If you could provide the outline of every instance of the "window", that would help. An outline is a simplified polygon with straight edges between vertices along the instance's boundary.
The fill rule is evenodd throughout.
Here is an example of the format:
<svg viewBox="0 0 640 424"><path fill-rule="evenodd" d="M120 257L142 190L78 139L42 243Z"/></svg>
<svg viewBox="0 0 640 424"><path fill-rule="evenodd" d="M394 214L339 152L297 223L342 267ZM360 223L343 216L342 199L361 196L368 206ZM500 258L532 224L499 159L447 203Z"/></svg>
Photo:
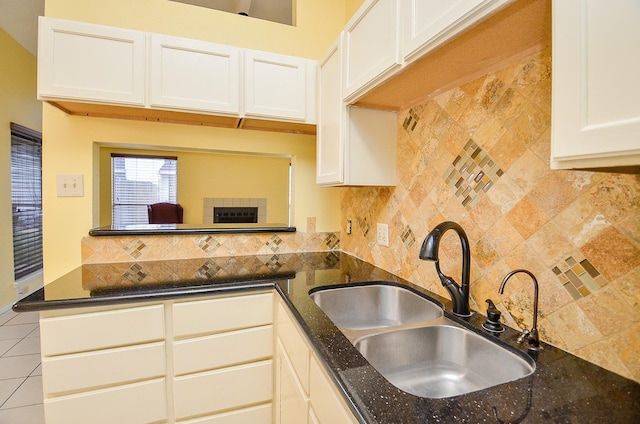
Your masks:
<svg viewBox="0 0 640 424"><path fill-rule="evenodd" d="M42 242L42 186L41 181L42 147L41 134L11 122L11 188L13 233L14 277L17 280L42 269L43 265Z"/></svg>
<svg viewBox="0 0 640 424"><path fill-rule="evenodd" d="M118 227L148 223L147 205L159 202L177 203L177 157L142 156L134 155L112 154L112 225Z"/></svg>

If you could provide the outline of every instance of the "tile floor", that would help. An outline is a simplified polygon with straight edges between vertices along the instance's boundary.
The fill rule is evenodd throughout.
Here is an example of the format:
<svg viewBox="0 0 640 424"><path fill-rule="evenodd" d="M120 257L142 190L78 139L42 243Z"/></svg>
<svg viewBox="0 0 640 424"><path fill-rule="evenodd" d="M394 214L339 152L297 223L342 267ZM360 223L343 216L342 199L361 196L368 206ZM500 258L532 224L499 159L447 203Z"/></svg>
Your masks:
<svg viewBox="0 0 640 424"><path fill-rule="evenodd" d="M12 311L8 311L0 314L0 424L44 424L44 418L42 384L40 361L40 341L38 319L40 315L36 312L18 314Z"/></svg>

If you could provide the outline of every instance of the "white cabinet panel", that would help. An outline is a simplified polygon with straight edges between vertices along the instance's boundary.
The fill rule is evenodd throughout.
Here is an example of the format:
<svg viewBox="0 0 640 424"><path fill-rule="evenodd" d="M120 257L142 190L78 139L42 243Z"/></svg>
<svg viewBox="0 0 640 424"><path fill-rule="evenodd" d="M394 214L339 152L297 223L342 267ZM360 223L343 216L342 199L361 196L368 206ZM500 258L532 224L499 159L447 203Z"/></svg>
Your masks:
<svg viewBox="0 0 640 424"><path fill-rule="evenodd" d="M481 19L514 0L405 0L403 4L403 56L405 60L409 61L422 55L435 48Z"/></svg>
<svg viewBox="0 0 640 424"><path fill-rule="evenodd" d="M277 361L278 359L276 374L278 378L276 392L276 401L278 417L276 419L276 424L297 424L306 422L309 405L309 401L307 393L298 379L292 363L289 359L285 350L279 340L277 348Z"/></svg>
<svg viewBox="0 0 640 424"><path fill-rule="evenodd" d="M273 372L272 361L268 360L214 371L175 378L173 383L174 389L174 406L176 418L181 419L201 415L209 414L219 411L237 408L248 405L271 401L273 397Z"/></svg>
<svg viewBox="0 0 640 424"><path fill-rule="evenodd" d="M342 46L343 62L343 88L342 95L345 100L351 101L364 91L373 87L382 81L401 65L399 30L400 0L367 0L345 27Z"/></svg>
<svg viewBox="0 0 640 424"><path fill-rule="evenodd" d="M162 377L166 374L165 359L165 343L154 343L145 345L114 349L107 349L85 353L42 358L43 376L43 392L52 396L67 392L77 391Z"/></svg>
<svg viewBox="0 0 640 424"><path fill-rule="evenodd" d="M374 110L347 106L342 100L339 91L341 73L339 47L340 43L335 43L326 56L320 62L318 74L319 102L319 118L318 122L316 184L328 186L359 185L394 186L396 182L396 172L397 116L394 112Z"/></svg>
<svg viewBox="0 0 640 424"><path fill-rule="evenodd" d="M300 333L297 326L293 321L286 311L281 302L278 306L278 336L286 353L305 393L309 393L309 370L310 350L305 339Z"/></svg>
<svg viewBox="0 0 640 424"><path fill-rule="evenodd" d="M38 91L40 99L53 99L60 98L87 101L143 106L145 98L145 73L146 61L144 33L136 31L77 22L40 17L39 24L38 69Z"/></svg>
<svg viewBox="0 0 640 424"><path fill-rule="evenodd" d="M313 407L314 419L321 424L343 423L345 424L350 423L355 424L358 422L350 411L341 397L337 392L335 387L323 370L315 357L311 359L310 372L310 387L311 391L310 396Z"/></svg>
<svg viewBox="0 0 640 424"><path fill-rule="evenodd" d="M150 381L89 392L44 400L45 420L47 424L74 424L78 423L105 424L133 424L166 422L167 414L164 379Z"/></svg>
<svg viewBox="0 0 640 424"><path fill-rule="evenodd" d="M640 42L640 3L635 0L619 0L608 2L581 0L554 0L553 4L552 95L552 126L551 167L557 169L563 168L640 165L640 85L637 80L640 73L640 57L637 53Z"/></svg>
<svg viewBox="0 0 640 424"><path fill-rule="evenodd" d="M314 103L314 86L315 76L307 70L314 72L315 62L300 58L253 50L245 50L245 112L246 116L265 117L306 121L309 114L310 122L316 122L308 110Z"/></svg>
<svg viewBox="0 0 640 424"><path fill-rule="evenodd" d="M240 97L240 48L175 37L153 34L151 38L150 87L150 107L162 107L194 110L214 113L238 115L240 111L239 101Z"/></svg>
<svg viewBox="0 0 640 424"><path fill-rule="evenodd" d="M177 303L173 304L173 333L176 338L194 335L202 335L271 324L273 323L273 293L267 293L261 294Z"/></svg>
<svg viewBox="0 0 640 424"><path fill-rule="evenodd" d="M175 375L180 375L213 369L273 357L273 325L261 327L184 340L174 343L173 350Z"/></svg>
<svg viewBox="0 0 640 424"><path fill-rule="evenodd" d="M99 312L95 312L41 319L40 323L41 337L41 351L43 356L49 356L137 344L156 341L164 339L164 312L163 305L155 305L142 307Z"/></svg>
<svg viewBox="0 0 640 424"><path fill-rule="evenodd" d="M242 409L225 413L217 414L209 417L193 419L193 420L180 421L180 424L271 424L273 415L271 404L267 404L254 407Z"/></svg>

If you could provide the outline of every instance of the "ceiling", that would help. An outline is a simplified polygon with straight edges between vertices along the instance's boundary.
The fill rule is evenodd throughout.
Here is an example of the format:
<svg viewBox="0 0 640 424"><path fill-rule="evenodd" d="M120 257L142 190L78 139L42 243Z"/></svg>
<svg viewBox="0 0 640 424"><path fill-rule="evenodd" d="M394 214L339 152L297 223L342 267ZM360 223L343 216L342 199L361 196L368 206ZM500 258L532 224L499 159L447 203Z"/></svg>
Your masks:
<svg viewBox="0 0 640 424"><path fill-rule="evenodd" d="M0 27L25 48L35 56L37 52L37 17L44 15L44 0L0 0Z"/></svg>
<svg viewBox="0 0 640 424"><path fill-rule="evenodd" d="M44 15L44 0L0 0L0 27L20 44L34 55L37 55L37 17ZM251 17L292 25L293 8L292 4L294 0L170 0L172 1L234 13L245 12Z"/></svg>

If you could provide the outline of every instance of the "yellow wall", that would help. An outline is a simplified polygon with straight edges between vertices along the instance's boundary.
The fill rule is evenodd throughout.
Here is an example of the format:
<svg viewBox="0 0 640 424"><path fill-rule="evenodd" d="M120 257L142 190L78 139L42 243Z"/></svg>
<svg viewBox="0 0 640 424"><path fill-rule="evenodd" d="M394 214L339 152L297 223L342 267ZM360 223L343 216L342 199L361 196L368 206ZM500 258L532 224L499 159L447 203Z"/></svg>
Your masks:
<svg viewBox="0 0 640 424"><path fill-rule="evenodd" d="M311 136L158 123L68 116L46 103L43 107L43 187L45 270L45 282L49 282L81 264L80 241L92 227L99 225L99 156L96 143L165 148L178 147L292 155L293 183L293 224L301 231L306 230L307 218L316 217L316 231L335 231L340 229L339 202L339 189L319 188L315 183L315 137ZM345 0L297 0L297 26L293 27L163 0L114 0L109 2L94 0L45 0L45 16L174 35L311 58L320 58L344 26ZM57 174L82 174L84 178L84 197L57 198L55 191L55 180Z"/></svg>
<svg viewBox="0 0 640 424"><path fill-rule="evenodd" d="M111 207L111 153L117 153L147 155L174 156L178 158L177 179L177 202L184 207L184 222L188 224L203 224L203 198L267 198L267 223L289 223L288 212L289 171L290 157L284 157L229 154L220 154L212 152L119 149L102 146L100 150L100 226L111 225L112 212Z"/></svg>
<svg viewBox="0 0 640 424"><path fill-rule="evenodd" d="M0 200L0 310L14 302L17 298L17 293L13 285L14 280L13 272L12 225L11 196L10 121L38 131L42 131L42 119L40 103L36 99L36 58L32 55L5 32L0 28L0 191L1 195Z"/></svg>

